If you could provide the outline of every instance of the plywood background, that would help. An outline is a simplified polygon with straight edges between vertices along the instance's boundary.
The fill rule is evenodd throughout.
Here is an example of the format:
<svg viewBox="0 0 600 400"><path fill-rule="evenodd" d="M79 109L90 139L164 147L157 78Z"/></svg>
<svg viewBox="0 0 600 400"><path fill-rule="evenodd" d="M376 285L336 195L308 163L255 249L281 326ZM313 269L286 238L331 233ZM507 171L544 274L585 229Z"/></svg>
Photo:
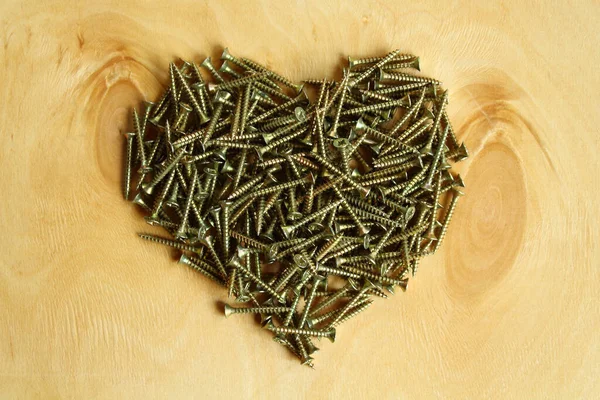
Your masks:
<svg viewBox="0 0 600 400"><path fill-rule="evenodd" d="M442 399L509 398L597 398L600 389L599 216L598 184L600 60L598 29L600 7L596 1L560 2L492 1L469 7L462 2L319 1L49 1L25 2L4 0L0 6L0 380L1 398L293 398L437 398ZM167 79L168 63L178 57L200 61L207 55L217 58L224 45L237 55L251 57L295 79L336 75L344 55L372 56L397 48L420 55L424 73L442 79L450 92L449 110L457 131L473 156L460 167L467 186L442 250L424 261L406 293L376 303L367 313L340 328L335 345L321 341L315 371L302 367L248 317L225 319L215 303L226 295L210 282L172 261L172 252L140 240L135 233L149 230L134 206L121 200L122 133L127 127L130 108L143 99L155 99Z"/></svg>

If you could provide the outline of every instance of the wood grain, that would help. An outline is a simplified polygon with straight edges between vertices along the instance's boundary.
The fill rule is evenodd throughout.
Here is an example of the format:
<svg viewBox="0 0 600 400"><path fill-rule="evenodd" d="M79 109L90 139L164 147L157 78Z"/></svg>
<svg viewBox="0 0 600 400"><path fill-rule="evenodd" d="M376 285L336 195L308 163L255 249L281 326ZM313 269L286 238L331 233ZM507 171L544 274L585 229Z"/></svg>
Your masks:
<svg viewBox="0 0 600 400"><path fill-rule="evenodd" d="M597 398L600 387L600 309L597 292L600 281L598 173L598 95L600 85L597 25L600 12L597 1L559 2L492 1L469 7L458 1L401 3L392 0L310 2L166 1L159 2L50 0L42 2L3 1L0 7L0 195L0 397L5 398L444 398L557 398ZM449 111L460 140L465 141L473 156L460 166L467 188L441 251L425 260L407 292L375 303L369 311L340 328L335 345L321 341L314 372L301 366L249 317L225 319L215 301L225 300L225 293L206 279L175 263L171 251L141 241L134 233L150 230L132 204L123 201L120 188L124 130L128 129L130 108L143 99L155 99L167 81L168 63L178 57L199 61L208 54L217 58L224 45L296 79L337 76L344 55L372 56L398 48L421 55L423 73L441 79L450 92Z"/></svg>

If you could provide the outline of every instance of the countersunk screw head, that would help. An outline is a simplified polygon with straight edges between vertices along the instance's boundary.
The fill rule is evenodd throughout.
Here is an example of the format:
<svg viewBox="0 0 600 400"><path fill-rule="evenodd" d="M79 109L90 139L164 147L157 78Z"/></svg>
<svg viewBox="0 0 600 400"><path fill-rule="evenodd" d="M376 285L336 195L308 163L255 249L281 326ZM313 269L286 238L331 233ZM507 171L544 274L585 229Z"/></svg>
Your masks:
<svg viewBox="0 0 600 400"><path fill-rule="evenodd" d="M288 216L288 220L293 221L297 220L303 217L303 214L297 211L293 211L293 212L288 213L287 218Z"/></svg>
<svg viewBox="0 0 600 400"><path fill-rule="evenodd" d="M359 226L359 227L358 231L360 236L365 236L370 232L370 228L366 227L363 225L364 226Z"/></svg>
<svg viewBox="0 0 600 400"><path fill-rule="evenodd" d="M214 97L214 102L217 103L224 103L228 101L232 96L230 93L224 90L221 90L217 91Z"/></svg>
<svg viewBox="0 0 600 400"><path fill-rule="evenodd" d="M366 198L369 195L370 191L370 187L366 188L364 187L359 190L359 193L362 198Z"/></svg>
<svg viewBox="0 0 600 400"><path fill-rule="evenodd" d="M349 147L350 145L350 143L348 139L344 138L335 138L333 142L333 146L336 148L340 148L340 149Z"/></svg>
<svg viewBox="0 0 600 400"><path fill-rule="evenodd" d="M294 227L292 226L281 226L281 228L284 234L289 239L294 231Z"/></svg>
<svg viewBox="0 0 600 400"><path fill-rule="evenodd" d="M235 312L234 309L234 308L227 304L225 304L224 309L224 314L226 318L228 317Z"/></svg>
<svg viewBox="0 0 600 400"><path fill-rule="evenodd" d="M218 173L216 169L209 167L208 167L204 169L204 173L208 176L212 178L216 177Z"/></svg>
<svg viewBox="0 0 600 400"><path fill-rule="evenodd" d="M317 232L322 231L325 229L324 225L318 222L314 222L310 224L309 223L308 230L311 232Z"/></svg>
<svg viewBox="0 0 600 400"><path fill-rule="evenodd" d="M363 237L363 245L364 249L369 249L370 247L370 235L366 234Z"/></svg>
<svg viewBox="0 0 600 400"><path fill-rule="evenodd" d="M228 161L230 160L225 160L225 162L222 167L221 170L222 173L230 173L235 171L235 169L233 165Z"/></svg>
<svg viewBox="0 0 600 400"><path fill-rule="evenodd" d="M458 160L461 161L469 157L469 154L467 149L464 143L461 143L461 144L458 149Z"/></svg>
<svg viewBox="0 0 600 400"><path fill-rule="evenodd" d="M307 120L306 111L301 107L296 107L294 110L294 115L298 122L304 122Z"/></svg>
<svg viewBox="0 0 600 400"><path fill-rule="evenodd" d="M221 55L221 59L224 60L230 61L234 59L234 58L230 53L227 47L225 47Z"/></svg>
<svg viewBox="0 0 600 400"><path fill-rule="evenodd" d="M336 234L340 232L341 230L341 225L342 225L338 220L334 221L333 232Z"/></svg>
<svg viewBox="0 0 600 400"><path fill-rule="evenodd" d="M261 135L266 144L268 144L273 140L274 136L274 134L272 133L264 133ZM263 152L262 154L264 154Z"/></svg>
<svg viewBox="0 0 600 400"><path fill-rule="evenodd" d="M306 175L305 180L305 182L309 184L314 184L316 181L314 174L311 172L310 172Z"/></svg>
<svg viewBox="0 0 600 400"><path fill-rule="evenodd" d="M454 185L457 186L464 188L465 186L464 182L461 177L458 173L454 181Z"/></svg>
<svg viewBox="0 0 600 400"><path fill-rule="evenodd" d="M464 195L464 192L463 192L455 186L451 189L453 190L456 197L459 197Z"/></svg>
<svg viewBox="0 0 600 400"><path fill-rule="evenodd" d="M303 269L307 268L309 264L305 257L301 254L295 254L293 257L294 262L299 268Z"/></svg>
<svg viewBox="0 0 600 400"><path fill-rule="evenodd" d="M414 216L416 212L416 208L414 206L410 206L406 208L404 215L405 223L406 223L411 220Z"/></svg>
<svg viewBox="0 0 600 400"><path fill-rule="evenodd" d="M336 331L335 329L331 329L328 334L327 337L332 343L335 342L336 335Z"/></svg>
<svg viewBox="0 0 600 400"><path fill-rule="evenodd" d="M362 132L368 128L367 124L363 121L362 117L358 119L354 128L355 131L358 132Z"/></svg>
<svg viewBox="0 0 600 400"><path fill-rule="evenodd" d="M301 361L301 365L308 365L312 367L312 361L314 360L311 356L308 357Z"/></svg>

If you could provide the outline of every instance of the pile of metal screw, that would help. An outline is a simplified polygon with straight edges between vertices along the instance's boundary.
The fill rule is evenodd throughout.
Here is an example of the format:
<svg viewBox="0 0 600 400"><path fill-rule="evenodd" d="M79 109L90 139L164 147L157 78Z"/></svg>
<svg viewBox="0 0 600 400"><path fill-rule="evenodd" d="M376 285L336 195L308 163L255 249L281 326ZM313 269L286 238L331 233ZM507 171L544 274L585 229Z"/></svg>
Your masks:
<svg viewBox="0 0 600 400"><path fill-rule="evenodd" d="M421 257L436 252L445 234L463 185L460 176L451 174L449 162L467 158L466 146L458 143L446 112L447 94L436 80L418 76L419 58L396 50L381 58L351 59L341 81L307 80L301 86L249 59L233 57L225 48L219 70L208 57L200 66L189 62L170 66L170 85L157 103L146 102L142 113L133 112L134 132L126 134L125 199L137 180L135 203L148 211L147 223L164 228L171 238L142 234L142 238L181 250L181 261L222 286L245 307L226 306L224 314L245 313L260 314L263 326L306 365L313 366L314 337L335 338L336 327L368 308L374 295L384 298L398 286L405 291L409 274L415 274Z"/></svg>

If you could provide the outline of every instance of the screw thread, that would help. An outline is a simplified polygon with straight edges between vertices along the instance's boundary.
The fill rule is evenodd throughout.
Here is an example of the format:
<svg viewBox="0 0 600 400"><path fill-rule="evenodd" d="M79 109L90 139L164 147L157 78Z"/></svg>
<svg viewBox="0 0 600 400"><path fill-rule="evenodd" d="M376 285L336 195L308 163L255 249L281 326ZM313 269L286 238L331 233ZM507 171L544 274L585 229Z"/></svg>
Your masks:
<svg viewBox="0 0 600 400"><path fill-rule="evenodd" d="M306 336L324 337L331 336L336 333L334 329L321 330L311 329L304 328L304 329L297 328L271 326L266 328L277 333L308 335Z"/></svg>
<svg viewBox="0 0 600 400"><path fill-rule="evenodd" d="M186 245L177 241L172 240L147 234L138 234L142 239L154 242L160 244L175 248L182 251L188 251L197 253L201 250L192 246Z"/></svg>
<svg viewBox="0 0 600 400"><path fill-rule="evenodd" d="M335 327L341 324L346 322L350 319L356 316L367 309L373 302L374 301L367 301L357 306L352 310L347 313L343 317L336 321L331 323L330 325L331 327Z"/></svg>

